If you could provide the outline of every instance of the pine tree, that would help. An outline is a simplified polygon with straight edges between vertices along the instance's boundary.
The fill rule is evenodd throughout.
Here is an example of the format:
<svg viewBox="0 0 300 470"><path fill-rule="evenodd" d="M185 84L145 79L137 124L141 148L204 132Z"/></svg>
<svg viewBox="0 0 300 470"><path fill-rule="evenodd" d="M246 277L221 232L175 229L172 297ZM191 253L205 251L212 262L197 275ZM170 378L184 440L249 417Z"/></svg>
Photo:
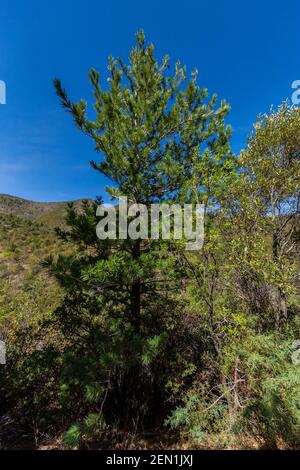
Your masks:
<svg viewBox="0 0 300 470"><path fill-rule="evenodd" d="M51 268L67 289L65 301L56 314L63 330L73 344L72 371L71 382L85 386L89 396L93 389L96 407L108 417L128 425L132 419L143 420L145 415L155 415L153 408L164 401L166 383L178 358L176 343L183 334L179 326L182 319L179 293L185 280L172 243L155 240L98 240L96 236L96 203L87 203L82 214L70 207L67 221L72 230L59 234L76 242L80 248L77 257L59 259L50 263ZM120 59L109 58L109 89L101 89L99 72L92 69L89 75L95 98L94 107L96 116L92 121L88 116L87 103L83 100L73 104L59 80L55 80L55 88L63 106L70 112L79 128L94 141L96 150L101 154L99 161L91 161L92 167L110 179L114 185L106 189L113 198L127 196L129 202L145 204L168 202L207 202L209 174L215 175L214 184L218 185L231 157L228 142L231 130L223 122L230 108L224 101L218 109L215 95L208 100L207 90L198 88L196 70L186 84L186 69L176 62L174 74L169 76L170 62L166 55L160 64L155 57L153 44L146 44L143 32L138 32L136 46L131 50L128 66Z"/></svg>

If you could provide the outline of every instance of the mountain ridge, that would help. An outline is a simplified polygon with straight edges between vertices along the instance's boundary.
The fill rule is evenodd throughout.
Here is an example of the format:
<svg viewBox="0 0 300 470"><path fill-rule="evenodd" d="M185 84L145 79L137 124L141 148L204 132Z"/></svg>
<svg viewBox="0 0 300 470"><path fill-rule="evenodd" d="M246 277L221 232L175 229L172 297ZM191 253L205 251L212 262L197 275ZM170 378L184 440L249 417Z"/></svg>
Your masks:
<svg viewBox="0 0 300 470"><path fill-rule="evenodd" d="M80 199L72 201L50 202L38 202L30 200L7 194L0 194L0 215L14 215L33 222L43 223L51 227L63 224L67 205L72 202L79 207L82 203L83 199Z"/></svg>

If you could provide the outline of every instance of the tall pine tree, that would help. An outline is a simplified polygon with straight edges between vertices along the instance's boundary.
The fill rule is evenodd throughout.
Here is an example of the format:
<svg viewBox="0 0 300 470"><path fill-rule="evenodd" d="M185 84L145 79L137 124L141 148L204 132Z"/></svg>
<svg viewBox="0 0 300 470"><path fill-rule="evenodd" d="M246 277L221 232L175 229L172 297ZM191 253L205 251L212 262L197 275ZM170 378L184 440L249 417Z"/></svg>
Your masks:
<svg viewBox="0 0 300 470"><path fill-rule="evenodd" d="M86 402L93 401L95 410L104 414L106 419L126 426L137 420L143 423L146 416L155 416L154 408L162 404L167 396L166 385L174 367L185 369L185 364L178 350L180 341L185 341L179 295L184 279L174 248L175 244L154 240L98 240L96 236L96 203L85 203L83 214L70 207L67 222L71 229L59 235L77 242L79 249L77 257L62 257L50 263L52 270L65 286L67 294L63 303L55 314L72 346L67 354L68 374L64 375L67 389L76 395L83 389ZM207 203L211 183L218 186L231 158L229 144L230 128L223 122L230 108L224 101L216 108L216 95L209 100L207 90L198 87L196 70L187 84L185 68L176 62L174 74L170 75L169 57L165 56L160 64L155 57L153 44L146 44L143 32L138 32L136 46L131 50L128 65L120 59L109 58L109 85L106 90L101 87L99 73L93 68L89 74L95 100L94 104L95 118L90 119L85 100L73 104L59 80L55 80L55 88L63 106L71 113L77 126L94 141L100 159L91 162L93 168L111 180L113 186L106 189L112 197L127 196L129 202L148 205L162 202Z"/></svg>

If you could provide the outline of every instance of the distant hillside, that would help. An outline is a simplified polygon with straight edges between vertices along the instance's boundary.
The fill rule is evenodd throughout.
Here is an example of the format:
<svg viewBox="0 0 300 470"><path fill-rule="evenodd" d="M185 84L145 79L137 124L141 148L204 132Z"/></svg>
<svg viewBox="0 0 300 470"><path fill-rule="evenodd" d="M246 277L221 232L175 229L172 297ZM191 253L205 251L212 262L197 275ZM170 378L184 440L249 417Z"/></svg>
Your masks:
<svg viewBox="0 0 300 470"><path fill-rule="evenodd" d="M52 227L61 225L63 223L67 206L67 202L35 202L9 195L0 194L0 215L12 215L20 217L24 219L41 223L44 223L48 226ZM76 205L81 205L81 200L74 201Z"/></svg>
<svg viewBox="0 0 300 470"><path fill-rule="evenodd" d="M67 202L53 202L45 203L35 202L8 195L0 194L0 339L5 325L15 321L17 326L21 322L29 323L52 311L59 301L61 292L57 284L43 267L42 262L50 255L66 253L74 249L66 243L61 242L57 237L54 231L54 227L63 226L67 206ZM80 206L82 201L75 201L75 205Z"/></svg>

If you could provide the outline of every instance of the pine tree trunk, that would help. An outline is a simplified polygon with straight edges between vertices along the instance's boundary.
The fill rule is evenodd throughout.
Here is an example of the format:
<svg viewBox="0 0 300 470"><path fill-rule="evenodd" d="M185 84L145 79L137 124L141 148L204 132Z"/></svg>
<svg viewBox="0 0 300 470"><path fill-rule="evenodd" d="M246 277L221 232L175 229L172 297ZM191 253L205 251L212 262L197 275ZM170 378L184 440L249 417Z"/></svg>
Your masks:
<svg viewBox="0 0 300 470"><path fill-rule="evenodd" d="M138 334L140 331L140 327L141 321L140 317L141 307L141 286L139 280L138 282L133 283L131 289L131 320L135 330ZM134 246L132 251L133 259L137 260L140 256L140 240L137 240Z"/></svg>

